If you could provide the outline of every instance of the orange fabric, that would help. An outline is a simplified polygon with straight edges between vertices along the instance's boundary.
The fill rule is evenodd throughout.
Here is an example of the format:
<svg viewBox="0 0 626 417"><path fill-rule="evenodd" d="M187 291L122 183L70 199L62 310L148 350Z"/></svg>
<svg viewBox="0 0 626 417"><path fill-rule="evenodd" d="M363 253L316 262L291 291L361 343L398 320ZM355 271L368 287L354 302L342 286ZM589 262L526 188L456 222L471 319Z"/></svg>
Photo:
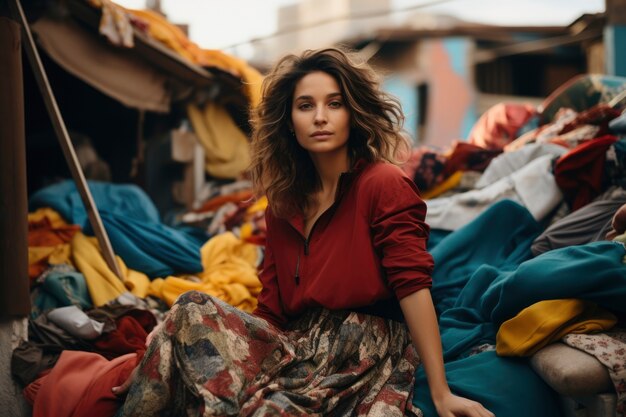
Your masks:
<svg viewBox="0 0 626 417"><path fill-rule="evenodd" d="M123 401L112 393L111 388L122 384L128 377L138 363L139 357L134 352L109 361L97 353L67 350L62 352L61 356L51 372L35 381L26 388L25 392L33 401L33 417L77 417L81 416L100 417L110 417L114 415Z"/></svg>
<svg viewBox="0 0 626 417"><path fill-rule="evenodd" d="M219 208L223 205L229 202L238 203L247 200L251 199L253 197L253 193L248 190L244 190L230 194L217 196L208 200L199 208L193 211L198 213L207 212L213 211Z"/></svg>
<svg viewBox="0 0 626 417"><path fill-rule="evenodd" d="M29 269L29 278L32 280L36 278L48 268L51 263L64 263L69 257L69 243L75 234L80 231L79 225L69 225L63 221L58 213L50 209L44 208L33 213L29 214L28 223Z"/></svg>
<svg viewBox="0 0 626 417"><path fill-rule="evenodd" d="M256 106L260 100L260 88L263 77L258 71L240 59L229 55L219 50L202 49L195 43L189 40L182 30L168 21L162 16L152 11L146 10L127 10L128 13L148 23L148 32L150 36L193 63L201 66L218 68L242 79L252 106Z"/></svg>

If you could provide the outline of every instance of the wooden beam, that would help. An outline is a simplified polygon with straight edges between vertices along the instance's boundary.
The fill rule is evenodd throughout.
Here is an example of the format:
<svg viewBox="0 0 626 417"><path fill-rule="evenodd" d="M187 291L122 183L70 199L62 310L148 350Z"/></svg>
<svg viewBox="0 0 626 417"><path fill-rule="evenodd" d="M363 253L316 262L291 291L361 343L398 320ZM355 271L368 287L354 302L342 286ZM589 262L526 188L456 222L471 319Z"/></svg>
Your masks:
<svg viewBox="0 0 626 417"><path fill-rule="evenodd" d="M91 225L96 236L105 261L111 270L123 281L123 277L121 271L115 259L114 253L107 234L91 194L71 141L41 60L39 55L29 26L19 0L9 0L9 6L15 20L21 24L24 37L24 47L38 85L58 139L84 205Z"/></svg>
<svg viewBox="0 0 626 417"><path fill-rule="evenodd" d="M626 0L605 0L605 4L606 10L607 21L609 25L626 25Z"/></svg>
<svg viewBox="0 0 626 417"><path fill-rule="evenodd" d="M26 159L24 107L23 78L20 27L15 21L0 15L0 92L0 166L0 253L0 319L10 316L28 316L31 309L29 293L28 260L28 243Z"/></svg>

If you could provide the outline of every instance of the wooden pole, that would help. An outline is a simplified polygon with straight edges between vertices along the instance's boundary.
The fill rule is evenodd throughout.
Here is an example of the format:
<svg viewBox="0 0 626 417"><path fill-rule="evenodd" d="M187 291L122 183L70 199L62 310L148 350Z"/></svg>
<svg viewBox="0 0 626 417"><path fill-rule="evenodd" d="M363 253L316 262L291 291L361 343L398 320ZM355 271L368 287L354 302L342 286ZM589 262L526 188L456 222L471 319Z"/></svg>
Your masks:
<svg viewBox="0 0 626 417"><path fill-rule="evenodd" d="M0 320L7 316L27 316L30 312L28 265L28 241L26 163L22 59L20 29L17 23L6 17L0 15L0 92L0 154L0 226Z"/></svg>
<svg viewBox="0 0 626 417"><path fill-rule="evenodd" d="M94 202L71 141L41 60L39 55L27 21L19 0L9 0L9 6L16 21L21 24L25 40L24 48L32 68L57 137L84 205L104 258L110 269L123 281L123 276L115 258L113 250L99 214Z"/></svg>

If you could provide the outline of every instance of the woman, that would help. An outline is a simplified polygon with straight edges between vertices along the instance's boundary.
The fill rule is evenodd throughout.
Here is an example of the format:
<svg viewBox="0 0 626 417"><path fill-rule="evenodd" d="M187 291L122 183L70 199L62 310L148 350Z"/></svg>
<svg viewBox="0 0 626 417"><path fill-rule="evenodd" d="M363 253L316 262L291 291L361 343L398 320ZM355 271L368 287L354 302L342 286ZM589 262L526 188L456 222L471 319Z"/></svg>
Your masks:
<svg viewBox="0 0 626 417"><path fill-rule="evenodd" d="M251 173L258 195L268 195L266 252L261 278L263 288L253 317L199 292L182 295L148 349L120 415L157 415L167 409L174 413L190 409L205 415L399 415L420 412L411 405L415 369L421 362L425 368L432 398L440 416L494 416L478 403L453 395L447 385L436 318L430 294L432 259L425 249L429 230L424 221L426 208L414 184L392 162L408 146L400 132L402 117L399 105L381 92L370 68L354 64L348 55L334 48L284 57L266 79L255 125Z"/></svg>

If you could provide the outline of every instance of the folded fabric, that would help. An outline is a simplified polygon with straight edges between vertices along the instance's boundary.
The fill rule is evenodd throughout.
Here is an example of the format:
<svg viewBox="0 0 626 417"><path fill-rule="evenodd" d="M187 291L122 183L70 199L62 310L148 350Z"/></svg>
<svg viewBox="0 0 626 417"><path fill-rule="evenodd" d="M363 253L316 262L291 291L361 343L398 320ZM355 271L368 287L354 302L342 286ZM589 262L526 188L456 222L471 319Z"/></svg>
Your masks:
<svg viewBox="0 0 626 417"><path fill-rule="evenodd" d="M514 200L527 208L536 220L542 220L562 200L562 195L551 173L552 167L552 155L544 155L537 158L524 167L484 188L470 191L448 197L432 199L427 201L428 210L426 216L426 222L433 228L448 230L456 230L473 220L495 202L507 199Z"/></svg>
<svg viewBox="0 0 626 417"><path fill-rule="evenodd" d="M72 306L62 307L53 310L48 313L48 319L73 336L81 339L90 340L94 339L101 335L104 325L104 324L91 319L81 310L77 307L73 305Z"/></svg>
<svg viewBox="0 0 626 417"><path fill-rule="evenodd" d="M231 117L224 108L212 102L208 102L202 110L191 103L187 108L188 117L199 140L205 151L206 159L206 170L210 175L220 178L238 178L250 163L249 142L246 136L234 122Z"/></svg>
<svg viewBox="0 0 626 417"><path fill-rule="evenodd" d="M530 356L548 344L554 342L571 333L590 333L610 329L616 324L617 318L613 314L591 302L587 302L577 299L557 299L538 302L524 309L514 317L506 321L500 326L496 338L496 351L501 356Z"/></svg>

